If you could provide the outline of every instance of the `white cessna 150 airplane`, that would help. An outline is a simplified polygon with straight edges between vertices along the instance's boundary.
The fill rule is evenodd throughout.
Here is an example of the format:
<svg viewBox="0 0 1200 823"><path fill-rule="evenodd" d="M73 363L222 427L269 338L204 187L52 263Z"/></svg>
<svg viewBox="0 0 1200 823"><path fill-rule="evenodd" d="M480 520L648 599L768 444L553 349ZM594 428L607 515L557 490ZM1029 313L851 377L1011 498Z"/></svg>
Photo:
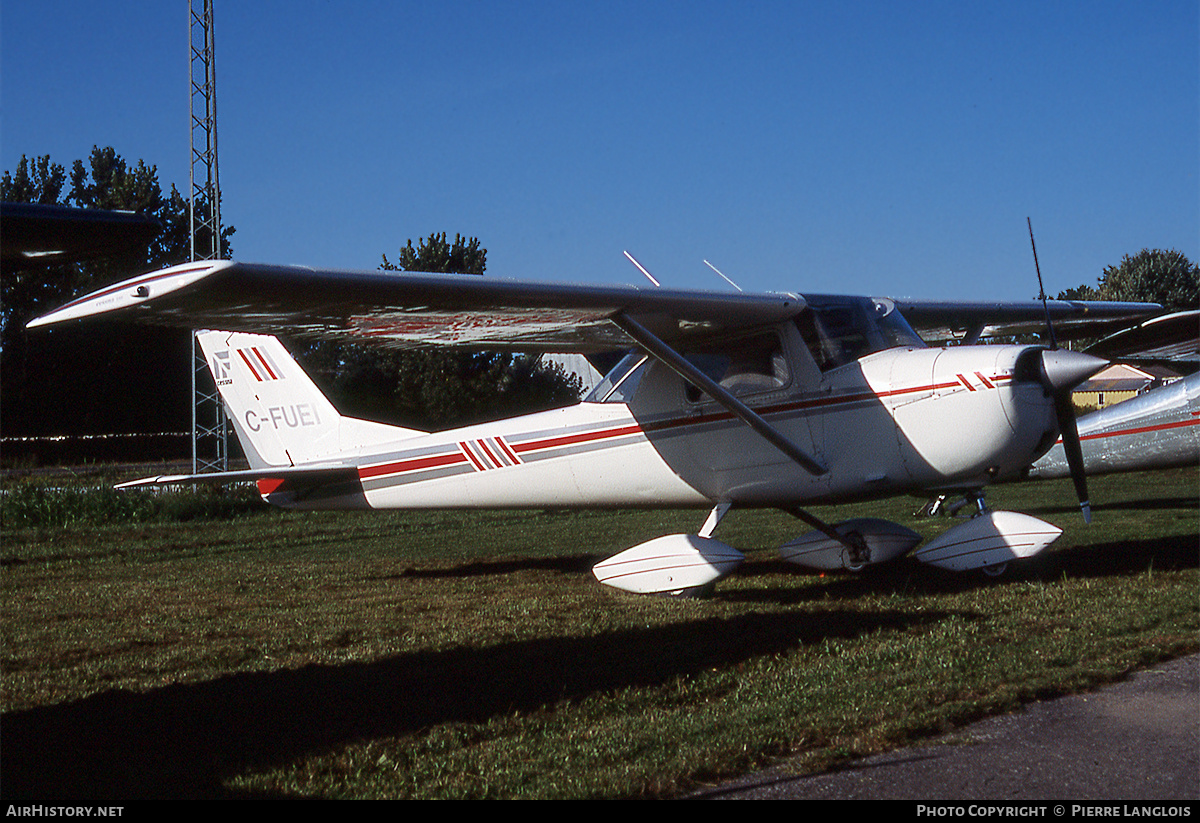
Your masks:
<svg viewBox="0 0 1200 823"><path fill-rule="evenodd" d="M939 568L994 571L1046 548L1061 530L1024 514L987 510L981 497L989 483L1020 475L1062 435L1085 517L1089 509L1069 391L1106 364L1099 358L1051 347L1020 345L925 346L909 321L987 333L987 323L1027 329L1150 315L1157 305L1063 302L1008 304L926 303L851 296L723 293L612 286L557 285L442 274L332 271L220 261L187 264L143 275L92 293L28 324L32 328L98 314L209 330L197 336L251 468L245 471L150 478L129 485L254 479L266 502L294 508L703 507L712 511L697 533L663 536L627 550L593 567L599 581L632 592L674 594L701 592L739 565L744 555L711 537L719 521L733 507L776 507L792 512L814 530L781 548L784 558L820 569L856 569L908 553ZM445 345L528 352L629 352L584 401L570 407L434 433L343 417L287 353L275 334L351 339L398 347ZM870 517L829 525L806 513L804 505L879 498L902 494L964 494L979 512L918 549L919 536L903 526Z"/></svg>

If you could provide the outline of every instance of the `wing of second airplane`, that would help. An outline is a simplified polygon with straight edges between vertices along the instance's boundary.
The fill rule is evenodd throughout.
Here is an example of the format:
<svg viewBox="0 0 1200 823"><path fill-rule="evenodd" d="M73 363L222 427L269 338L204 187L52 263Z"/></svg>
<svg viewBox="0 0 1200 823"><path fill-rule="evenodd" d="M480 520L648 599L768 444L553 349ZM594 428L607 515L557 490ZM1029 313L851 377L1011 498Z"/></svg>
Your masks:
<svg viewBox="0 0 1200 823"><path fill-rule="evenodd" d="M1088 353L1108 359L1132 362L1164 362L1195 363L1200 362L1200 310L1189 310L1159 316L1122 330L1095 343L1086 349Z"/></svg>
<svg viewBox="0 0 1200 823"><path fill-rule="evenodd" d="M89 294L29 323L30 328L96 315L170 325L306 337L338 337L398 348L445 345L530 351L603 351L630 346L629 338L610 320L620 313L634 318L663 338L778 322L802 311L806 303L798 294L740 294L614 286L586 286L513 281L479 276L380 271L341 271L220 261L185 264L136 277Z"/></svg>

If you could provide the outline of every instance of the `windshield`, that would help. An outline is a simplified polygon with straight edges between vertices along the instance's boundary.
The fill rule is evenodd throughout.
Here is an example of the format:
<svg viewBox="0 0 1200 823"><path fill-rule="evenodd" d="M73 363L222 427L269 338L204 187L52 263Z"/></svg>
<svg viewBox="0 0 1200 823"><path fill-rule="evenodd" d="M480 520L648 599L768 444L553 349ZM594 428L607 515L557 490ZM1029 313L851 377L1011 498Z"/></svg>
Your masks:
<svg viewBox="0 0 1200 823"><path fill-rule="evenodd" d="M647 358L645 354L634 352L623 357L585 399L585 402L599 402L626 403L631 401L644 371L643 367Z"/></svg>
<svg viewBox="0 0 1200 823"><path fill-rule="evenodd" d="M890 300L869 298L806 296L809 310L802 313L796 320L797 327L820 369L825 371L847 364L871 353L897 347L921 347L925 346Z"/></svg>

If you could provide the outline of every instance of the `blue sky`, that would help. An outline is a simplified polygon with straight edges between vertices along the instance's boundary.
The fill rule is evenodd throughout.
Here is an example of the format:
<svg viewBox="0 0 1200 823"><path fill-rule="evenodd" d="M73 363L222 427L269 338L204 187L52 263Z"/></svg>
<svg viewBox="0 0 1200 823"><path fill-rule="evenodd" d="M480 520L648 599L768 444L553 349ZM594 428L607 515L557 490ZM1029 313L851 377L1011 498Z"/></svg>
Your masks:
<svg viewBox="0 0 1200 823"><path fill-rule="evenodd" d="M1144 247L1174 248L1200 258L1200 6L1194 0L1146 2L574 2L349 2L216 0L218 124L223 211L238 260L370 269L411 239L442 231L480 237L492 276L541 280L646 283L620 253L627 248L667 287L727 289L702 261L709 260L745 289L969 299L1028 299L1038 292L1025 217L1031 217L1048 292L1095 282L1104 267ZM12 171L21 155L48 155L66 167L99 144L157 166L163 186L188 182L188 14L185 0L4 0L0 7L0 166Z"/></svg>

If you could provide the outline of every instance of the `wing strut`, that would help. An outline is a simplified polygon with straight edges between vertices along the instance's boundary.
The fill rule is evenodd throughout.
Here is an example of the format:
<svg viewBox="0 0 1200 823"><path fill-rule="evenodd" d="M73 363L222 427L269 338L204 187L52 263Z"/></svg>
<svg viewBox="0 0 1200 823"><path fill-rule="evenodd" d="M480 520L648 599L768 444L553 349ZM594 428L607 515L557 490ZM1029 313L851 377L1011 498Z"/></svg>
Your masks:
<svg viewBox="0 0 1200 823"><path fill-rule="evenodd" d="M668 345L635 320L623 312L619 312L610 319L645 351L707 394L811 474L819 476L827 473L828 469L794 443L730 392L711 379Z"/></svg>

